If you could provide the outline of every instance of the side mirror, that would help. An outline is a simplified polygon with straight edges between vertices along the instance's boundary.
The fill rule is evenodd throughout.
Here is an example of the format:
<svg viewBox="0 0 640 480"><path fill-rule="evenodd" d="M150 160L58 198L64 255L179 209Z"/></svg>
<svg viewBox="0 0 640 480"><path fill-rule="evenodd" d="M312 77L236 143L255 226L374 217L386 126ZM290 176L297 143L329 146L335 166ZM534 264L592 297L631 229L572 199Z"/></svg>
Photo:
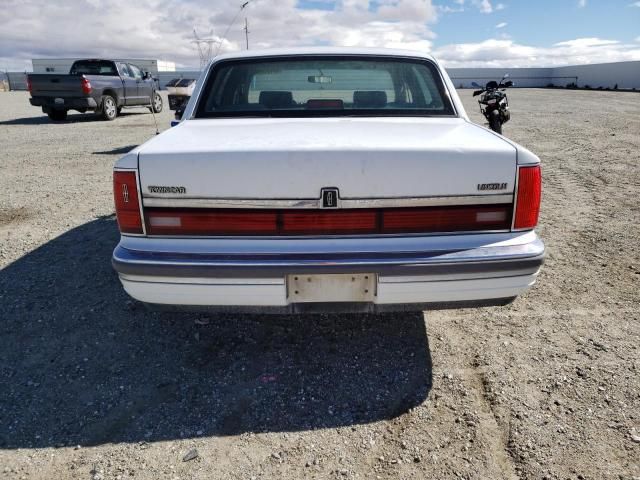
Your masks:
<svg viewBox="0 0 640 480"><path fill-rule="evenodd" d="M143 78L144 80L148 80L152 78L150 73L145 71L143 74Z"/></svg>
<svg viewBox="0 0 640 480"><path fill-rule="evenodd" d="M477 82L473 81L472 83L471 81L471 85L476 88L481 88L481 87Z"/></svg>
<svg viewBox="0 0 640 480"><path fill-rule="evenodd" d="M503 86L506 87L511 87L515 84L513 82L509 80L509 81L504 82Z"/></svg>

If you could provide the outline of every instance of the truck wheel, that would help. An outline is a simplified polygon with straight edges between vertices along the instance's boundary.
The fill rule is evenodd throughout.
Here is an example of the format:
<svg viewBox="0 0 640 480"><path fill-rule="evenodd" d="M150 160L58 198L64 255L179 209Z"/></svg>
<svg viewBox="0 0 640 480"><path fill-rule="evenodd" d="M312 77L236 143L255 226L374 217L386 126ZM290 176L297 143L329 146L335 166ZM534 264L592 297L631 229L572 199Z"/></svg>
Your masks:
<svg viewBox="0 0 640 480"><path fill-rule="evenodd" d="M159 113L162 111L163 107L163 102L162 98L160 94L156 92L154 92L154 94L152 102L152 107L149 109L151 110L155 113Z"/></svg>
<svg viewBox="0 0 640 480"><path fill-rule="evenodd" d="M54 121L63 121L67 119L67 110L50 110L47 114L50 119Z"/></svg>
<svg viewBox="0 0 640 480"><path fill-rule="evenodd" d="M500 113L498 110L494 110L490 113L489 120L489 125L491 129L497 133L502 134L502 122L500 117Z"/></svg>
<svg viewBox="0 0 640 480"><path fill-rule="evenodd" d="M115 98L110 95L104 95L102 102L102 118L108 121L114 120L118 116L117 106Z"/></svg>

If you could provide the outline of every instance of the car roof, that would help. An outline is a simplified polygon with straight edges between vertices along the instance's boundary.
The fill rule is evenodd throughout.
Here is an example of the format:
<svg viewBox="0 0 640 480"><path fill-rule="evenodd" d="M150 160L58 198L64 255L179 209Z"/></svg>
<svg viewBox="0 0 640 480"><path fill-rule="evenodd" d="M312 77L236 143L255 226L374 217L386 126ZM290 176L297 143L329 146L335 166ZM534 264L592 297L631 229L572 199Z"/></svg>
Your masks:
<svg viewBox="0 0 640 480"><path fill-rule="evenodd" d="M429 54L421 51L383 48L351 47L294 47L290 48L279 48L265 49L247 50L223 54L215 57L212 62L214 63L223 60L277 56L294 56L317 55L354 55L387 56L414 58L422 58L434 61L436 60Z"/></svg>

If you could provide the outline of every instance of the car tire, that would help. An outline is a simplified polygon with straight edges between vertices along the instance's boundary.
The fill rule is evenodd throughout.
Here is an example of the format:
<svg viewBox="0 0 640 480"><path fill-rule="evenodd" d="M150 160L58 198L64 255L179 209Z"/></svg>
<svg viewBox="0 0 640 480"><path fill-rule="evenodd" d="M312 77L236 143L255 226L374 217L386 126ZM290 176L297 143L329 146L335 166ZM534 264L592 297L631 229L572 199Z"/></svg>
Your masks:
<svg viewBox="0 0 640 480"><path fill-rule="evenodd" d="M67 118L67 110L52 110L47 113L49 118L53 121L65 121Z"/></svg>
<svg viewBox="0 0 640 480"><path fill-rule="evenodd" d="M113 96L109 95L104 95L102 98L102 102L101 115L103 119L109 121L113 121L117 117L118 113L118 109L116 100Z"/></svg>
<svg viewBox="0 0 640 480"><path fill-rule="evenodd" d="M490 112L489 119L489 125L491 129L497 133L502 134L502 122L501 118L500 113L498 110L494 110Z"/></svg>
<svg viewBox="0 0 640 480"><path fill-rule="evenodd" d="M163 102L162 98L160 94L156 92L155 91L153 96L152 103L152 107L150 107L150 111L153 111L153 113L158 113L162 112L163 108Z"/></svg>

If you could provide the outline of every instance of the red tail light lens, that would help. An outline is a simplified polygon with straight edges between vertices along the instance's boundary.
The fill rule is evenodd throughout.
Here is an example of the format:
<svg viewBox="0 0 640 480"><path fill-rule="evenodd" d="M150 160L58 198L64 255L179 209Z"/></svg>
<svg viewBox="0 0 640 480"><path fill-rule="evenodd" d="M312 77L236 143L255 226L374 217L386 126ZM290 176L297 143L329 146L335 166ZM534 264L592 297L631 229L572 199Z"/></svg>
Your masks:
<svg viewBox="0 0 640 480"><path fill-rule="evenodd" d="M268 235L277 233L277 215L273 212L237 212L226 210L213 211L207 210L146 209L145 213L149 234L165 235Z"/></svg>
<svg viewBox="0 0 640 480"><path fill-rule="evenodd" d="M425 208L410 208L385 211L383 215L383 231L388 232L439 232L462 231L493 230L508 229L511 217L511 205L491 205L489 206L455 207Z"/></svg>
<svg viewBox="0 0 640 480"><path fill-rule="evenodd" d="M81 79L81 86L83 93L88 94L92 93L92 86L90 82L86 77L82 76Z"/></svg>
<svg viewBox="0 0 640 480"><path fill-rule="evenodd" d="M282 215L282 234L288 235L293 234L350 234L365 233L375 231L377 227L377 217L375 210L348 210L346 211L338 211L288 212Z"/></svg>
<svg viewBox="0 0 640 480"><path fill-rule="evenodd" d="M27 77L27 89L30 94L32 93L32 83L30 77Z"/></svg>
<svg viewBox="0 0 640 480"><path fill-rule="evenodd" d="M518 186L515 217L514 220L514 229L532 229L537 225L539 214L541 198L541 169L539 165L528 167L520 167L518 173Z"/></svg>
<svg viewBox="0 0 640 480"><path fill-rule="evenodd" d="M127 233L142 234L143 232L140 210L136 176L135 172L127 171L115 171L113 176L114 184L114 195L116 214L120 232Z"/></svg>
<svg viewBox="0 0 640 480"><path fill-rule="evenodd" d="M511 204L493 205L413 208L329 210L262 210L145 208L146 233L152 235L337 235L362 234L419 233L495 230L509 230L513 211Z"/></svg>

